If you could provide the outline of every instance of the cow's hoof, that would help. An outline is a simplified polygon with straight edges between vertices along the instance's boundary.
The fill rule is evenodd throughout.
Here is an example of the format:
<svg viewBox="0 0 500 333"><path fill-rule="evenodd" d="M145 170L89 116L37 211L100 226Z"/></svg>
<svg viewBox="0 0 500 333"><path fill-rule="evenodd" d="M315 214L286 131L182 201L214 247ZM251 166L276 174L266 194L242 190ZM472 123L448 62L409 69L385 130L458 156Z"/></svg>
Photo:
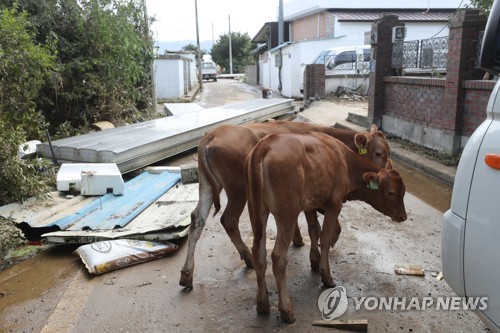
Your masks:
<svg viewBox="0 0 500 333"><path fill-rule="evenodd" d="M311 270L315 272L318 272L319 270L319 262L311 262Z"/></svg>
<svg viewBox="0 0 500 333"><path fill-rule="evenodd" d="M293 240L293 242L294 246L299 247L301 247L305 245L305 243L304 243L302 238L301 238L297 240Z"/></svg>
<svg viewBox="0 0 500 333"><path fill-rule="evenodd" d="M257 302L257 313L260 314L269 314L270 312L270 305L269 301L265 301L267 302Z"/></svg>
<svg viewBox="0 0 500 333"><path fill-rule="evenodd" d="M330 288L334 288L336 285L332 277L331 276L327 276L323 275L322 276L321 280L325 287Z"/></svg>
<svg viewBox="0 0 500 333"><path fill-rule="evenodd" d="M181 276L179 282L180 285L184 287L188 290L191 290L193 287L193 276L191 272L185 271L181 271Z"/></svg>
<svg viewBox="0 0 500 333"><path fill-rule="evenodd" d="M241 259L243 259L247 267L247 268L252 269L253 269L253 263L251 259L252 258L241 256Z"/></svg>
<svg viewBox="0 0 500 333"><path fill-rule="evenodd" d="M295 321L295 317L293 311L289 310L290 311L280 310L280 315L283 321L288 323L292 323Z"/></svg>

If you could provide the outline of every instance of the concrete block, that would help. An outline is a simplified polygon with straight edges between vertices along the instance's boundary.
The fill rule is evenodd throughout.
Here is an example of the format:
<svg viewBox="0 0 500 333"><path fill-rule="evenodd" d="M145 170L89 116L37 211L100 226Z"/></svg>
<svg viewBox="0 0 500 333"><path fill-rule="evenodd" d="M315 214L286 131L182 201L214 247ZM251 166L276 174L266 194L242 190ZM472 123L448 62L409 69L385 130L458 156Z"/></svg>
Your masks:
<svg viewBox="0 0 500 333"><path fill-rule="evenodd" d="M181 180L183 184L186 184L199 182L198 173L198 165L195 163L191 164L185 165L181 165Z"/></svg>
<svg viewBox="0 0 500 333"><path fill-rule="evenodd" d="M110 163L63 163L57 174L57 187L58 191L79 191L83 195L103 195L110 192L116 195L122 195L124 192L124 182L121 174L116 164Z"/></svg>

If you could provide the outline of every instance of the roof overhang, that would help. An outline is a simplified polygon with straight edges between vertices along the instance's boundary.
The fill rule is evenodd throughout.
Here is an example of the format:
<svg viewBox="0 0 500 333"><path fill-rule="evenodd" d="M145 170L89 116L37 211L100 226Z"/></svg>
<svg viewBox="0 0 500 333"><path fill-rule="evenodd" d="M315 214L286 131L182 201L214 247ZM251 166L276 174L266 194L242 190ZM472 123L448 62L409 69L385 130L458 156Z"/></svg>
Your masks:
<svg viewBox="0 0 500 333"><path fill-rule="evenodd" d="M253 43L267 43L271 32L271 23L273 22L266 22L259 31L254 37L251 41Z"/></svg>
<svg viewBox="0 0 500 333"><path fill-rule="evenodd" d="M336 17L339 22L372 22L380 18L382 14L396 14L401 22L447 22L451 16L452 16L456 13L456 9L441 9L437 10L417 9L379 9L369 10L347 9L338 9L332 8L327 10Z"/></svg>

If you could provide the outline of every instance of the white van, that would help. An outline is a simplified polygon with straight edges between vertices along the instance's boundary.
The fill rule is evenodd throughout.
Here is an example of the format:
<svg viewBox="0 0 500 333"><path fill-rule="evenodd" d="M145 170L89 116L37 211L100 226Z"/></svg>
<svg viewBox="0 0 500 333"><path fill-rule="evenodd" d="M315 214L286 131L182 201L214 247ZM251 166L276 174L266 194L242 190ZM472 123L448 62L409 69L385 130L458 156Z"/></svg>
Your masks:
<svg viewBox="0 0 500 333"><path fill-rule="evenodd" d="M371 49L370 45L364 45L362 46L353 46L337 47L324 50L319 54L313 62L313 64L325 64L325 75L338 74L368 74L369 68L369 64L371 57Z"/></svg>
<svg viewBox="0 0 500 333"><path fill-rule="evenodd" d="M355 74L368 76L369 72L371 56L371 45L364 45L360 46L346 46L330 48L322 51L314 60L311 64L325 64L325 74L327 77L331 75L355 75ZM304 73L301 77L300 91L303 93L304 85Z"/></svg>
<svg viewBox="0 0 500 333"><path fill-rule="evenodd" d="M467 142L460 159L455 178L450 208L443 216L441 251L442 271L447 284L460 296L467 297L468 304L473 300L487 298L487 304L473 308L491 331L500 332L500 267L499 263L500 245L500 198L499 194L500 182L500 81L497 82L489 98L486 110L486 119L474 132ZM496 76L500 75L500 0L495 0L491 8L483 39L480 60L480 68Z"/></svg>

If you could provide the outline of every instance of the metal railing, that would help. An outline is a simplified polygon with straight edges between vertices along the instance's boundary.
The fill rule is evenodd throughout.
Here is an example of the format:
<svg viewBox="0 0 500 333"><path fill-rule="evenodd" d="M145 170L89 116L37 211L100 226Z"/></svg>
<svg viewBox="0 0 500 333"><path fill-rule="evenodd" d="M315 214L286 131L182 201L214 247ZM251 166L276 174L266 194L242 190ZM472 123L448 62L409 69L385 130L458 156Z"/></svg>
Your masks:
<svg viewBox="0 0 500 333"><path fill-rule="evenodd" d="M353 56L344 57L340 60L334 56L327 56L324 58L325 68L326 74L345 74L350 71L354 74L369 74L369 60L363 55L359 55Z"/></svg>
<svg viewBox="0 0 500 333"><path fill-rule="evenodd" d="M444 69L447 67L448 45L448 37L436 37L438 38L401 42L397 42L393 44L392 57L392 67L399 69Z"/></svg>

